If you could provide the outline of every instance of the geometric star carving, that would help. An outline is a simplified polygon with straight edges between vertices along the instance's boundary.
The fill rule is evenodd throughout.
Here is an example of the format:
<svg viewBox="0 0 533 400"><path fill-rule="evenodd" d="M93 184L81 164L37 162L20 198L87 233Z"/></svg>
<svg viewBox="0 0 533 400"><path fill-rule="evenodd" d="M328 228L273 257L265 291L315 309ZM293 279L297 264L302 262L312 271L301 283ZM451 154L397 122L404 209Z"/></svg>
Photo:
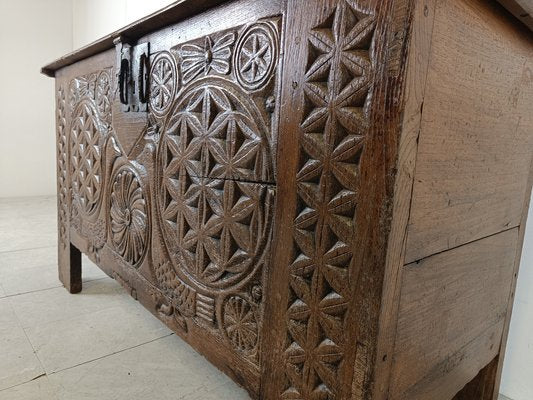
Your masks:
<svg viewBox="0 0 533 400"><path fill-rule="evenodd" d="M368 128L367 104L373 81L373 65L371 59L372 39L376 23L374 16L363 11L351 0L344 0L319 24L312 29L308 37L308 57L304 88L304 111L300 128L300 163L297 178L298 211L294 221L294 256L289 268L289 283L290 301L287 312L289 342L285 352L288 384L282 395L283 399L332 399L337 397L337 375L342 363L344 351L344 325L348 299L350 295L348 274L353 255L355 218L358 193L359 163L364 147L365 134Z"/></svg>

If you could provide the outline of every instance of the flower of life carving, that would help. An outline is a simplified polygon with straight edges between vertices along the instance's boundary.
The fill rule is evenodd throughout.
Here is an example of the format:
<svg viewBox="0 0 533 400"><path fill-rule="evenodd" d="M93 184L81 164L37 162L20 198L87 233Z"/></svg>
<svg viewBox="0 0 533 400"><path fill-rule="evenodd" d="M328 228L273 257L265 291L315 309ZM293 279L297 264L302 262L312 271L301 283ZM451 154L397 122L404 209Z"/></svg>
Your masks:
<svg viewBox="0 0 533 400"><path fill-rule="evenodd" d="M238 96L232 85L212 78L208 83L199 83L184 94L167 121L158 156L162 174L161 191L158 197L163 223L165 241L176 265L185 270L191 279L206 290L229 290L253 275L260 265L271 228L270 220L271 196L267 196L267 185L257 183L271 176L272 163L266 128L258 125L253 103Z"/></svg>
<svg viewBox="0 0 533 400"><path fill-rule="evenodd" d="M110 204L110 237L117 252L130 264L137 267L141 262L147 248L148 236L148 220L147 205L141 184L141 180L133 170L127 167L122 167L116 174L111 187Z"/></svg>
<svg viewBox="0 0 533 400"><path fill-rule="evenodd" d="M96 110L93 104L88 101L82 101L76 109L72 119L70 139L71 186L74 202L81 212L87 215L93 214L97 208L98 202L100 198L102 185L102 180L100 140L102 136L102 132Z"/></svg>
<svg viewBox="0 0 533 400"><path fill-rule="evenodd" d="M243 33L237 44L235 54L235 74L238 82L246 89L251 90L258 90L268 82L277 64L277 60L279 49L279 42L277 30L274 23L266 22L262 22L251 26Z"/></svg>
<svg viewBox="0 0 533 400"><path fill-rule="evenodd" d="M300 129L300 163L297 179L298 208L294 222L294 252L292 262L289 266L289 302L287 312L288 343L285 351L287 383L281 399L338 399L338 375L342 367L345 348L348 344L345 337L345 319L350 291L348 273L353 256L357 192L359 176L359 162L368 125L367 106L373 79L373 65L371 59L371 49L376 18L357 7L354 0L343 0L323 22L311 30L308 39L308 63L306 69L304 91L305 107Z"/></svg>
<svg viewBox="0 0 533 400"><path fill-rule="evenodd" d="M165 51L157 55L152 64L150 75L150 103L151 109L156 115L161 116L167 111L171 104L178 89L179 81L177 77L177 72L174 57L169 53Z"/></svg>
<svg viewBox="0 0 533 400"><path fill-rule="evenodd" d="M65 248L68 242L67 233L68 209L68 202L67 170L68 166L67 153L66 102L66 96L63 87L59 87L57 95L57 148L58 198L58 219L59 241L61 245Z"/></svg>

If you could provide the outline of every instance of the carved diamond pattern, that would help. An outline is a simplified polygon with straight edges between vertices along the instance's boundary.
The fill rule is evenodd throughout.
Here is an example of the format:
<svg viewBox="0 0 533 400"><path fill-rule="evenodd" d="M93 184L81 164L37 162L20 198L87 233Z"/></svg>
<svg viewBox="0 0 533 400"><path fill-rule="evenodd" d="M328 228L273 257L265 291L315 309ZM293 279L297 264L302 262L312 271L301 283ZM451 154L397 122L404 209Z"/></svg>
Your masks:
<svg viewBox="0 0 533 400"><path fill-rule="evenodd" d="M99 142L101 136L96 111L93 106L88 103L81 103L76 114L73 118L71 132L71 183L74 199L80 210L87 214L92 214L95 210L100 196L101 188L101 158Z"/></svg>
<svg viewBox="0 0 533 400"><path fill-rule="evenodd" d="M66 122L66 95L64 89L60 86L57 96L57 163L58 183L58 221L59 243L64 247L66 247L68 241L67 236L67 229L68 207L67 199L68 195L67 176L67 145Z"/></svg>
<svg viewBox="0 0 533 400"><path fill-rule="evenodd" d="M300 166L297 176L298 211L294 223L294 259L289 268L290 302L287 313L289 343L285 353L288 384L282 399L337 399L338 373L342 363L345 344L344 327L349 291L348 272L353 256L359 162L364 144L364 136L368 125L366 108L373 79L373 66L371 60L371 45L376 19L355 5L354 1L344 0L325 20L310 32L308 46L308 61L304 91L305 105L300 137Z"/></svg>

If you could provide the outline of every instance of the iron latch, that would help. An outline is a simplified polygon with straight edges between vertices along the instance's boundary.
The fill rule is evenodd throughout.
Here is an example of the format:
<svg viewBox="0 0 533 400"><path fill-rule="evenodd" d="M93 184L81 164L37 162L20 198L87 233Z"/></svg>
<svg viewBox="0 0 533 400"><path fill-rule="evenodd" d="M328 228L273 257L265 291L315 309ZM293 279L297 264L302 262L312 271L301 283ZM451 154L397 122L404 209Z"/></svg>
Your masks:
<svg viewBox="0 0 533 400"><path fill-rule="evenodd" d="M124 37L120 37L114 40L116 50L118 71L118 90L123 112L145 112L148 110L149 82L149 67L150 43L148 42L133 45L127 41Z"/></svg>

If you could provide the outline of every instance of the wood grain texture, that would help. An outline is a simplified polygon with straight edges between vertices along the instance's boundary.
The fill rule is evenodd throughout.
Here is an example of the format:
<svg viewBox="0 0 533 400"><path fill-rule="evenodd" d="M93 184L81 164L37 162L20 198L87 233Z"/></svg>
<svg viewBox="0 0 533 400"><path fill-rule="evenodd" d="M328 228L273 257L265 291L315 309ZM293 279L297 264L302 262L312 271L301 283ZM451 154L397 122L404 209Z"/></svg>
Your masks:
<svg viewBox="0 0 533 400"><path fill-rule="evenodd" d="M482 1L440 1L437 6L433 42L417 161L406 256L407 263L519 225L531 158L533 115L531 111L531 99L533 95L533 38L527 30L512 26L507 16L501 14L499 6Z"/></svg>
<svg viewBox="0 0 533 400"><path fill-rule="evenodd" d="M472 399L489 400L499 399L499 392L494 393L494 389L497 381L496 380L497 371L500 357L497 356L484 368L479 372L477 376L464 387L452 400L468 400Z"/></svg>
<svg viewBox="0 0 533 400"><path fill-rule="evenodd" d="M507 310L508 296L513 278L513 268L518 241L518 228L504 232L425 259L419 262L407 265L404 269L392 382L391 399L449 399L455 394L498 354Z"/></svg>
<svg viewBox="0 0 533 400"><path fill-rule="evenodd" d="M424 100L436 1L432 0L416 2L406 10L407 18L413 18L410 22L408 57L406 62L405 101L401 135L399 140L397 172L394 194L394 199L391 229L388 243L380 321L380 330L377 345L377 354L378 360L375 367L374 399L385 400L388 396L388 392L395 338L404 261L407 232L407 225L411 208L411 201L415 166L422 115L422 107Z"/></svg>

